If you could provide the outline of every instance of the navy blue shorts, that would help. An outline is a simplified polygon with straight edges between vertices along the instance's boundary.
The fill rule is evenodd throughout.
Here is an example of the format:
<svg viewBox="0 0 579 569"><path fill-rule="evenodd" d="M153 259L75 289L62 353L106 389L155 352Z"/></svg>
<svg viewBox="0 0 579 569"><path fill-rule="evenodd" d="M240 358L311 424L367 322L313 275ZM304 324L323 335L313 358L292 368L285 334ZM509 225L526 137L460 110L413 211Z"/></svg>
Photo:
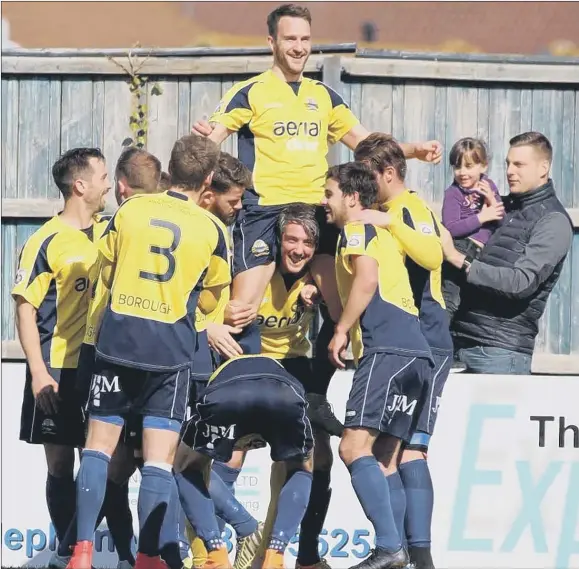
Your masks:
<svg viewBox="0 0 579 569"><path fill-rule="evenodd" d="M432 355L434 364L429 381L425 382L422 399L419 406L416 430L407 448L418 450L427 450L430 438L434 430L443 390L449 374L453 361L453 356L452 352L446 353L437 353L433 350Z"/></svg>
<svg viewBox="0 0 579 569"><path fill-rule="evenodd" d="M285 206L258 206L255 199L250 193L250 198L244 200L244 206L233 227L233 247L234 251L233 264L233 274L235 275L257 266L266 265L276 261L279 248L279 237L277 225L278 219ZM324 208L320 206L315 206L315 215L320 229L318 246L316 250L316 254L328 254L334 256L340 231L336 226L327 222Z"/></svg>
<svg viewBox="0 0 579 569"><path fill-rule="evenodd" d="M181 421L185 419L190 387L190 367L175 371L157 373L130 368L107 362L97 357L95 364L87 409L91 416L100 416L119 415L125 418L131 414L164 418Z"/></svg>
<svg viewBox="0 0 579 569"><path fill-rule="evenodd" d="M426 358L421 358L378 352L363 356L354 374L353 381L346 408L345 428L361 427L376 430L409 442L415 429L418 416L418 406L422 398L424 383L429 380L431 372L431 362Z"/></svg>
<svg viewBox="0 0 579 569"><path fill-rule="evenodd" d="M271 460L306 459L313 447L312 429L306 414L305 393L301 385L274 360L260 356L235 359L223 367L217 376L209 383L201 400L196 406L182 438L182 442L217 461L228 462L231 458L234 449L242 447L244 440L249 440L258 435L271 446Z"/></svg>
<svg viewBox="0 0 579 569"><path fill-rule="evenodd" d="M21 419L19 439L31 444L42 444L47 443L78 447L84 446L85 440L85 417L83 411L83 403L76 387L77 369L56 369L47 367L48 372L59 385L57 414L51 415L45 414L36 403L32 390L32 377L27 364L25 384L21 412Z"/></svg>

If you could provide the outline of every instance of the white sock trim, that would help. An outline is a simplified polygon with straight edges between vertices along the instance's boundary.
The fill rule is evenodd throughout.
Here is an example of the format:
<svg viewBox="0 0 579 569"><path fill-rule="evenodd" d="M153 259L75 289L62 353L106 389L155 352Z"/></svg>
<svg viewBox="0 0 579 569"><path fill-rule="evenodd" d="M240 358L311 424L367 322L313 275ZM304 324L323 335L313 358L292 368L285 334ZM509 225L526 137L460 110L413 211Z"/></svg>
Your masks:
<svg viewBox="0 0 579 569"><path fill-rule="evenodd" d="M157 462L147 461L144 463L144 467L148 467L146 466L157 468L166 471L170 473L172 472L172 465L167 463Z"/></svg>

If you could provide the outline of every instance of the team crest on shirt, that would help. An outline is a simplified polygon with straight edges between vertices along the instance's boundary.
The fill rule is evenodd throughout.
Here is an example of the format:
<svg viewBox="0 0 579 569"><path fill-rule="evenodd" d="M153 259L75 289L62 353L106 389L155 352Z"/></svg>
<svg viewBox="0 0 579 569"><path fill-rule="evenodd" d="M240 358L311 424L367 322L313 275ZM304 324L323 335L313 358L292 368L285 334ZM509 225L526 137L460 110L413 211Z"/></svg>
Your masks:
<svg viewBox="0 0 579 569"><path fill-rule="evenodd" d="M23 269L19 269L16 274L15 277L14 281L14 285L18 285L19 283L23 281L26 275L26 271Z"/></svg>
<svg viewBox="0 0 579 569"><path fill-rule="evenodd" d="M354 234L349 238L348 242L348 246L353 247L358 247L361 245L363 236L359 234Z"/></svg>
<svg viewBox="0 0 579 569"><path fill-rule="evenodd" d="M270 250L269 246L262 240L258 238L253 244L251 248L251 252L255 257L259 257L264 256L268 254Z"/></svg>
<svg viewBox="0 0 579 569"><path fill-rule="evenodd" d="M428 224L424 223L422 223L418 225L420 232L424 234L429 235L433 234L434 230L432 226Z"/></svg>
<svg viewBox="0 0 579 569"><path fill-rule="evenodd" d="M306 101L305 105L308 110L313 111L317 111L319 107L318 106L317 101L311 98L308 98Z"/></svg>

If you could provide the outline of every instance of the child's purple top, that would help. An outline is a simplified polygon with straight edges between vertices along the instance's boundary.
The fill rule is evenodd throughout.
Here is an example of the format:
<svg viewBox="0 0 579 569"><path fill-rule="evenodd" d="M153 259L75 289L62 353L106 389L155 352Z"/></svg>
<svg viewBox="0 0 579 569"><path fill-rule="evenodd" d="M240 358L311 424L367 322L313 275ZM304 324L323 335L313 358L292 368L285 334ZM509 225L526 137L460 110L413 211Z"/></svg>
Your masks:
<svg viewBox="0 0 579 569"><path fill-rule="evenodd" d="M454 238L463 238L470 237L484 244L488 241L496 227L496 222L487 223L483 225L479 222L478 215L482 209L484 202L484 196L475 190L467 190L462 188L454 182L445 191L442 212L442 222ZM483 175L482 179L488 181L497 200L501 201L501 197L495 184L491 179Z"/></svg>

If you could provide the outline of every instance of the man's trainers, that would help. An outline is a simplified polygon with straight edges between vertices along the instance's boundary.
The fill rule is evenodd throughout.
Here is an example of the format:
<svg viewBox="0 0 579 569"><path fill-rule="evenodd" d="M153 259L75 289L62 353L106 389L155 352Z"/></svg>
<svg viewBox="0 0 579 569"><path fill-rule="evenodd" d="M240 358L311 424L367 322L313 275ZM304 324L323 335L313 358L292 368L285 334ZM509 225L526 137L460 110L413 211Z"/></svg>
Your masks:
<svg viewBox="0 0 579 569"><path fill-rule="evenodd" d="M91 569L92 565L93 547L93 541L81 541L74 546L73 553L65 569Z"/></svg>
<svg viewBox="0 0 579 569"><path fill-rule="evenodd" d="M321 560L314 564L310 565L301 565L296 561L295 569L331 569L331 567L326 560L322 558Z"/></svg>
<svg viewBox="0 0 579 569"><path fill-rule="evenodd" d="M48 569L66 569L67 566L72 556L59 556L56 550L52 555L48 563Z"/></svg>
<svg viewBox="0 0 579 569"><path fill-rule="evenodd" d="M225 546L209 551L208 552L208 556L203 569L232 569L228 555L227 550Z"/></svg>
<svg viewBox="0 0 579 569"><path fill-rule="evenodd" d="M266 549L264 560L262 565L262 569L284 569L284 552L274 549Z"/></svg>
<svg viewBox="0 0 579 569"><path fill-rule="evenodd" d="M233 569L250 569L258 553L261 542L263 538L264 524L260 522L257 529L250 535L237 539L235 560L233 565Z"/></svg>
<svg viewBox="0 0 579 569"><path fill-rule="evenodd" d="M373 549L370 555L360 563L350 568L351 569L405 569L410 561L408 554L404 547L401 547L398 551L391 553L384 549L378 548Z"/></svg>
<svg viewBox="0 0 579 569"><path fill-rule="evenodd" d="M344 426L335 416L330 405L325 396L314 393L308 393L306 396L308 403L307 415L313 427L317 427L325 431L329 434L334 436L341 437L343 432Z"/></svg>

